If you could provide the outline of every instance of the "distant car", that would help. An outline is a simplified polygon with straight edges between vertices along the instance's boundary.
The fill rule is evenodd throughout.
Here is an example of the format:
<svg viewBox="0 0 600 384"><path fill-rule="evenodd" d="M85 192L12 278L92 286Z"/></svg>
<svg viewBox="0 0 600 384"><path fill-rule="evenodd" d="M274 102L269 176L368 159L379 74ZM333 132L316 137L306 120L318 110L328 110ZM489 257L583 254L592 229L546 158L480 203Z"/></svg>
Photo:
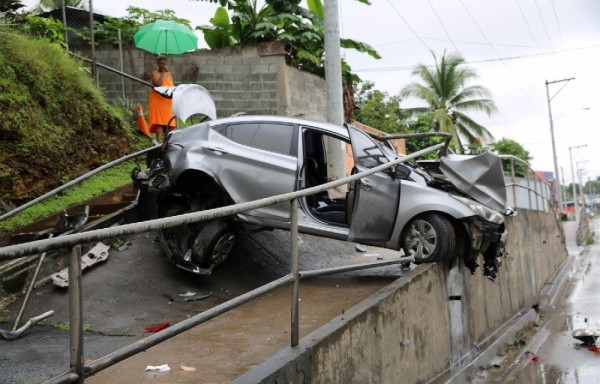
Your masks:
<svg viewBox="0 0 600 384"><path fill-rule="evenodd" d="M489 152L478 156L443 155L439 161L405 162L352 183L343 191L328 191L299 199L298 230L302 233L404 251L406 255L413 254L417 262L432 262L446 260L460 255L472 271L477 267L476 258L480 252L484 258L484 275L495 279L498 267L497 258L502 255L506 234L504 223L506 193L500 159ZM154 162L145 182L158 193L158 213L164 217L251 201L320 185L327 182L331 159L330 148L346 148L347 157L343 168L354 174L397 159L399 155L385 142L379 142L365 132L350 125L343 126L279 116L238 116L205 122L171 132L160 150L153 154ZM234 247L240 229L290 229L290 204L286 202L264 207L225 218L162 230L160 238L170 260L179 267L198 274L210 274L213 268L224 262Z"/></svg>

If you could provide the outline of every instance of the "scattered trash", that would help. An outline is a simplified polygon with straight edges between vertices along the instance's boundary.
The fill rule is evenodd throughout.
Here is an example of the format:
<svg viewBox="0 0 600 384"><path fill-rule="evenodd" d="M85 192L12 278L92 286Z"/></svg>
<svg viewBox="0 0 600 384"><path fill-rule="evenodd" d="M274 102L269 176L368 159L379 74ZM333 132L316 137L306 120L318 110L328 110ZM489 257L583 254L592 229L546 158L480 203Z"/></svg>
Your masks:
<svg viewBox="0 0 600 384"><path fill-rule="evenodd" d="M357 244L356 246L356 250L359 252L365 252L367 251L367 247L363 245Z"/></svg>
<svg viewBox="0 0 600 384"><path fill-rule="evenodd" d="M211 296L212 294L212 292L209 293L205 295L200 296L196 296L186 297L185 300L187 302L193 301L197 301L205 299Z"/></svg>
<svg viewBox="0 0 600 384"><path fill-rule="evenodd" d="M400 340L400 344L405 347L409 345L410 345L411 341L409 339L403 338Z"/></svg>
<svg viewBox="0 0 600 384"><path fill-rule="evenodd" d="M591 346L593 347L588 348L588 351L594 352L598 353L596 352L600 352L600 347L596 346Z"/></svg>
<svg viewBox="0 0 600 384"><path fill-rule="evenodd" d="M529 351L526 351L525 353L525 357L526 357L532 361L532 362L537 363L539 360L539 356L536 355Z"/></svg>
<svg viewBox="0 0 600 384"><path fill-rule="evenodd" d="M149 332L158 332L165 329L170 326L170 323L168 322L164 322L159 324L147 327L144 327L145 330Z"/></svg>
<svg viewBox="0 0 600 384"><path fill-rule="evenodd" d="M168 364L163 364L165 365L154 366L148 365L145 370L148 371L153 371L166 372L171 370L171 369Z"/></svg>
<svg viewBox="0 0 600 384"><path fill-rule="evenodd" d="M184 297L189 297L194 296L197 294L194 292L189 291L183 294L179 294L179 296Z"/></svg>
<svg viewBox="0 0 600 384"><path fill-rule="evenodd" d="M587 346L595 346L597 340L600 335L600 331L596 329L589 328L588 323L588 319L585 317L584 321L586 325L586 328L577 329L572 332L572 336L577 339L583 343Z"/></svg>
<svg viewBox="0 0 600 384"><path fill-rule="evenodd" d="M197 369L194 367L192 367L181 365L180 368L182 371L189 372L195 372Z"/></svg>
<svg viewBox="0 0 600 384"><path fill-rule="evenodd" d="M107 260L108 256L108 250L111 248L101 242L98 242L94 247L81 257L81 267L82 271L90 267L99 262ZM61 287L68 287L69 283L68 272L68 266L59 272L51 275L52 280L54 285Z"/></svg>
<svg viewBox="0 0 600 384"><path fill-rule="evenodd" d="M122 245L117 248L118 251L121 252L128 249L130 245L130 243L125 243L127 244Z"/></svg>
<svg viewBox="0 0 600 384"><path fill-rule="evenodd" d="M377 253L372 253L366 254L366 253L362 256L367 257L376 257L381 255Z"/></svg>

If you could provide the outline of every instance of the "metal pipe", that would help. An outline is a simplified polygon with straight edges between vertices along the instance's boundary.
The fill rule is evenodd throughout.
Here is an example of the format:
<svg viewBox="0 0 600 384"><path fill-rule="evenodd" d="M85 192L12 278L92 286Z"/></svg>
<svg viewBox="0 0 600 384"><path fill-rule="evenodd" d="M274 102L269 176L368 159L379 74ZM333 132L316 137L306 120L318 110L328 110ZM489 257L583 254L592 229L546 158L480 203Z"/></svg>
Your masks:
<svg viewBox="0 0 600 384"><path fill-rule="evenodd" d="M513 206L516 208L518 206L517 201L516 189L515 182L515 178L514 159L512 158L510 158L511 178L513 184L512 188L513 198Z"/></svg>
<svg viewBox="0 0 600 384"><path fill-rule="evenodd" d="M351 182L381 171L397 164L407 161L443 147L445 144L437 144L401 158L359 173L314 187L244 203L170 217L97 230L54 238L34 241L27 243L7 246L0 248L0 260L11 259L43 252L52 249L68 247L78 244L108 239L125 235L130 235L179 226L206 220L218 218L274 204L288 201L292 199L307 196Z"/></svg>
<svg viewBox="0 0 600 384"><path fill-rule="evenodd" d="M124 73L124 64L122 44L122 35L120 27L118 30L118 45L119 53L120 71ZM126 100L125 81L124 77L121 77L121 83L122 101L123 115L123 119L127 118L126 117Z"/></svg>
<svg viewBox="0 0 600 384"><path fill-rule="evenodd" d="M292 199L290 206L290 216L291 226L290 230L291 246L291 274L293 278L292 286L291 309L291 346L294 347L298 346L299 340L299 282L298 259L298 203L297 199Z"/></svg>
<svg viewBox="0 0 600 384"><path fill-rule="evenodd" d="M84 365L83 358L83 321L82 298L82 281L81 258L81 246L77 245L73 247L69 260L68 270L69 280L69 323L70 345L70 369L81 379L80 382L83 382Z"/></svg>
<svg viewBox="0 0 600 384"><path fill-rule="evenodd" d="M111 72L116 73L131 80L135 81L142 84L152 88L154 86L153 85L141 79L135 77L124 72L115 69L109 66L96 62L95 64L96 66L107 70ZM70 55L80 60L90 63L93 61L89 59L84 57L83 57L71 52L69 52Z"/></svg>
<svg viewBox="0 0 600 384"><path fill-rule="evenodd" d="M68 38L68 28L66 14L65 4L65 0L61 0L62 21L65 29L64 34L65 48L68 52L69 49Z"/></svg>
<svg viewBox="0 0 600 384"><path fill-rule="evenodd" d="M92 76L94 79L96 87L98 87L98 83L96 63L95 42L94 18L93 7L93 0L89 0L90 28L90 35L91 43L90 41L92 61L91 62Z"/></svg>
<svg viewBox="0 0 600 384"><path fill-rule="evenodd" d="M136 342L98 359L85 366L85 376L88 377L116 363L158 344L163 341L190 329L219 315L254 299L279 287L283 286L292 282L294 278L291 273L267 284L219 305L196 315L143 339Z"/></svg>
<svg viewBox="0 0 600 384"><path fill-rule="evenodd" d="M401 258L390 260L368 263L345 266L327 268L315 270L303 271L299 273L301 279L329 275L337 273L344 272L359 270L403 263L414 262L415 260L414 256L408 256Z"/></svg>
<svg viewBox="0 0 600 384"><path fill-rule="evenodd" d="M66 371L60 375L45 382L42 384L55 384L74 383L80 381L79 376L71 371Z"/></svg>
<svg viewBox="0 0 600 384"><path fill-rule="evenodd" d="M29 286L18 313L13 326L12 331L16 330L20 321L25 308L31 293L36 281L42 264L46 255L46 251L40 255L39 260L33 275ZM54 235L50 234L50 238Z"/></svg>
<svg viewBox="0 0 600 384"><path fill-rule="evenodd" d="M161 146L159 143L158 145L151 147L145 149L126 156L106 164L91 171L37 198L0 216L0 221L10 217L30 207L35 204L45 200L61 192L66 189L79 183L102 171L112 167L130 159L141 155Z"/></svg>

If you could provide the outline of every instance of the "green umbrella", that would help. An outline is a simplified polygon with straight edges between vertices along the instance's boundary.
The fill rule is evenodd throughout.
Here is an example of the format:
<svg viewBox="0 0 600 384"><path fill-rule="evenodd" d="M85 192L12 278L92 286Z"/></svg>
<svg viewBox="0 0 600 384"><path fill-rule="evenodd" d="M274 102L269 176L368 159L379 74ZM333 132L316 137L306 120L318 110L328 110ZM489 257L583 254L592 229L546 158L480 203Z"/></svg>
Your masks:
<svg viewBox="0 0 600 384"><path fill-rule="evenodd" d="M197 49L198 38L190 28L174 21L164 20L158 20L143 26L134 34L134 42L136 47L156 54L179 54L195 50Z"/></svg>

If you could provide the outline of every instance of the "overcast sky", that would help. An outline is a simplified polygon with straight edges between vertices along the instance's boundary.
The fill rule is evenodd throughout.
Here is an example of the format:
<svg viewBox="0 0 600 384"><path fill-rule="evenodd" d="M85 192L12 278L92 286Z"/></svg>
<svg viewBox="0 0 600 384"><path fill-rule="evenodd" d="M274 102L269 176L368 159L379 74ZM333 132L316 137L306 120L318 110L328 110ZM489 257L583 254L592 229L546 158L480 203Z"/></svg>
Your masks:
<svg viewBox="0 0 600 384"><path fill-rule="evenodd" d="M439 56L446 50L459 52L479 74L478 83L491 91L500 111L490 118L484 115L476 115L476 120L488 128L497 139L510 138L522 144L533 156L532 168L542 171L554 171L548 107L545 82L575 77L572 81L549 84L558 164L567 185L572 179L569 147L588 145L582 148L572 150L574 167L584 169L583 181L600 176L600 13L600 0L371 0L372 6L364 5L355 0L340 0L341 33L343 37L359 40L371 44L383 57L378 61L366 55L348 51L343 54L354 70L364 80L374 81L377 89L396 95L405 84L415 80L411 75L412 67L418 63L433 64L430 49ZM190 20L193 26L207 24L217 6L208 2L184 0L159 1L155 0L122 1L94 0L94 11L112 16L124 16L128 6L132 5L150 10L171 9L180 17ZM199 47L207 47L203 40ZM28 0L23 4L35 3Z"/></svg>

